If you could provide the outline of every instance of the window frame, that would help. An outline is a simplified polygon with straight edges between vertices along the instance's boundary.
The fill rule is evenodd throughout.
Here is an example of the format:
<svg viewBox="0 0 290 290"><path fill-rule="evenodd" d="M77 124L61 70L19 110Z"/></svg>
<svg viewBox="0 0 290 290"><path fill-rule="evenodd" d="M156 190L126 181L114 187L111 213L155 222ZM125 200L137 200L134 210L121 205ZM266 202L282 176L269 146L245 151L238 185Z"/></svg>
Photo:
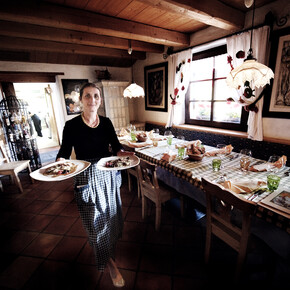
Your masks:
<svg viewBox="0 0 290 290"><path fill-rule="evenodd" d="M211 121L200 120L196 120L190 119L190 114L189 110L190 106L190 81L187 91L185 95L185 124L196 125L218 128L223 129L236 130L246 132L247 130L247 125L248 113L242 107L241 119L240 124L212 121L213 114L213 103L214 105L213 94L211 101ZM192 61L210 57L218 56L218 55L227 53L227 45L222 45L217 47L202 51L192 54ZM212 80L211 78L212 83L221 78L214 78L214 68L212 74Z"/></svg>

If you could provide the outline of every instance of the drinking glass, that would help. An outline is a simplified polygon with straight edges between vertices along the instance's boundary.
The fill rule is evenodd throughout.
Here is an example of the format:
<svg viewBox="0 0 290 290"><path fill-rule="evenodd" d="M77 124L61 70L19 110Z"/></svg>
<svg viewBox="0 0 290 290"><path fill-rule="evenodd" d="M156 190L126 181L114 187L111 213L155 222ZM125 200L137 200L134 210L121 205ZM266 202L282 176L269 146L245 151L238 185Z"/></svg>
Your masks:
<svg viewBox="0 0 290 290"><path fill-rule="evenodd" d="M212 159L212 167L213 171L219 171L221 168L221 158L217 157L216 157Z"/></svg>
<svg viewBox="0 0 290 290"><path fill-rule="evenodd" d="M164 132L164 136L166 137L167 141L167 145L170 146L172 145L172 142L173 136L171 131L168 130Z"/></svg>
<svg viewBox="0 0 290 290"><path fill-rule="evenodd" d="M249 166L251 162L251 158L252 154L251 150L247 149L242 149L240 152L241 155L240 160L240 167L243 172L244 172L248 171Z"/></svg>
<svg viewBox="0 0 290 290"><path fill-rule="evenodd" d="M176 144L178 151L178 159L180 160L184 159L185 155L185 152L186 150L184 142L185 138L183 135L179 135L178 137L177 135L178 142L177 146Z"/></svg>
<svg viewBox="0 0 290 290"><path fill-rule="evenodd" d="M153 132L154 136L158 136L159 134L159 129L158 128L154 128Z"/></svg>
<svg viewBox="0 0 290 290"><path fill-rule="evenodd" d="M269 157L267 164L267 171L270 172L276 173L281 170L283 169L284 165L281 166L283 167L277 168L279 167L275 166L275 162L277 162L280 158L281 157L277 155L273 155Z"/></svg>
<svg viewBox="0 0 290 290"><path fill-rule="evenodd" d="M274 190L278 189L280 181L280 177L274 174L271 174L267 176L267 186L270 191L274 191Z"/></svg>
<svg viewBox="0 0 290 290"><path fill-rule="evenodd" d="M131 141L137 141L136 132L136 127L135 126L131 124L129 128L130 128Z"/></svg>

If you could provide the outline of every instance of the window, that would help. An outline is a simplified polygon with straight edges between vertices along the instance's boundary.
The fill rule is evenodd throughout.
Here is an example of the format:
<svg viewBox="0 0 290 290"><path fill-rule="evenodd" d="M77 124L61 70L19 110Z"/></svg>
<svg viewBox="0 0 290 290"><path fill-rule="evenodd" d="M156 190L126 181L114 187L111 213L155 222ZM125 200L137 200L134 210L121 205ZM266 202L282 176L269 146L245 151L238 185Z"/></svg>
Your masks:
<svg viewBox="0 0 290 290"><path fill-rule="evenodd" d="M192 72L191 79L186 96L186 123L191 124L244 131L246 131L246 113L238 103L234 102L228 102L227 99L231 97L234 91L227 86L225 81L230 68L227 60L226 45L194 54L192 58Z"/></svg>

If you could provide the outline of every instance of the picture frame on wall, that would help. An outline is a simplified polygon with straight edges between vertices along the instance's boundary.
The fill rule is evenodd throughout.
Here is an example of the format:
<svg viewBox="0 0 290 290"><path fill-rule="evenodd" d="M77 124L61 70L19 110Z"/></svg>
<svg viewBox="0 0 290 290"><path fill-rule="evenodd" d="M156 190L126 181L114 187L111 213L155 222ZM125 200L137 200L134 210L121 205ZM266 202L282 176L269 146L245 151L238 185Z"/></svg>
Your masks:
<svg viewBox="0 0 290 290"><path fill-rule="evenodd" d="M144 67L145 87L145 110L160 111L167 112L168 108L168 62L163 62L165 63L161 63Z"/></svg>
<svg viewBox="0 0 290 290"><path fill-rule="evenodd" d="M79 99L81 86L82 87L84 84L88 83L88 79L61 79L62 83L65 103L67 115L72 115L81 113L81 108Z"/></svg>
<svg viewBox="0 0 290 290"><path fill-rule="evenodd" d="M271 80L270 88L266 92L264 100L263 117L284 118L290 119L290 62L289 58L290 50L290 29L286 28L278 31L273 34L271 41L270 66L274 72L274 79Z"/></svg>

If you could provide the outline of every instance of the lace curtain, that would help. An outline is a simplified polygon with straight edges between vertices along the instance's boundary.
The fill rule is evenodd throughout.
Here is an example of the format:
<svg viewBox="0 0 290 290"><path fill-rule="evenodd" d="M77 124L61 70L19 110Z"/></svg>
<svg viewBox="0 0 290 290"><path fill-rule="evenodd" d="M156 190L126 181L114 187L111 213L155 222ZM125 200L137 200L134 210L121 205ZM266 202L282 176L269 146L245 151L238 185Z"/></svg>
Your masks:
<svg viewBox="0 0 290 290"><path fill-rule="evenodd" d="M173 76L174 84L174 92L171 94L173 99L170 99L171 106L170 107L166 128L171 127L174 125L184 124L185 120L185 95L188 89L190 79L191 55L191 49L184 51L179 53L173 54L170 58ZM174 97L176 97L178 96L174 102Z"/></svg>
<svg viewBox="0 0 290 290"><path fill-rule="evenodd" d="M267 26L266 26L253 30L252 47L253 51L253 55L259 63L266 64L268 59L267 48L269 45L269 36L270 28ZM250 47L250 43L251 31L249 31L241 34L232 36L227 38L227 52L233 59L232 63L235 68L241 64L245 59L237 59L235 56L238 51L243 50L246 54ZM252 111L249 112L248 125L248 138L259 141L263 141L263 127L262 120L263 98L261 98L256 105L258 108L258 112L256 113ZM262 90L262 88L255 88L255 96L258 97ZM242 94L242 91L237 91L237 94L233 97L236 101L239 99L239 95ZM255 98L250 99L250 102L253 102Z"/></svg>

